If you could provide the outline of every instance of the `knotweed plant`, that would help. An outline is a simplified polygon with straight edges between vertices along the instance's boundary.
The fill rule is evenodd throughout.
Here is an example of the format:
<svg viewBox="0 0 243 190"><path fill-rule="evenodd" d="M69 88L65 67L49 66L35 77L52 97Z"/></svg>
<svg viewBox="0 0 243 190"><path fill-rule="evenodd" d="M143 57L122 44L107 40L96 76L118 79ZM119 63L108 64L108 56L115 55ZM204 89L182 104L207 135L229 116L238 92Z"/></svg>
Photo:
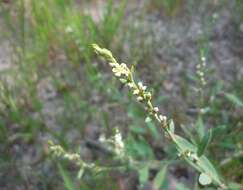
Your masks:
<svg viewBox="0 0 243 190"><path fill-rule="evenodd" d="M152 119L156 120L158 124L163 130L165 135L176 147L178 152L178 156L186 161L194 168L200 173L199 178L199 183L202 185L208 185L212 183L220 189L227 189L226 185L223 183L221 178L215 168L212 164L203 153L204 153L208 141L207 137L200 145L190 143L189 141L179 135L175 134L174 124L172 120L168 120L166 116L160 113L159 108L155 106L152 102L153 99L152 94L148 89L141 81L137 82L134 78L134 67L130 68L124 63L120 63L115 59L110 51L106 49L102 48L95 44L92 44L93 48L96 54L104 58L109 64L111 68L114 75L126 86L130 89L137 101L143 104L148 116L144 121L149 121ZM97 165L87 163L82 160L79 155L66 153L62 148L51 143L50 148L51 151L55 156L64 158L77 163L81 167L80 171L84 171L86 169L97 171L107 170L111 169L109 167L95 166ZM122 164L135 165L139 163L132 158L127 156L124 151L124 144L122 140L121 136L118 131L113 138L113 153L120 159ZM110 141L102 137L100 140L101 142L106 143Z"/></svg>
<svg viewBox="0 0 243 190"><path fill-rule="evenodd" d="M134 79L134 70L132 67L131 69L124 63L118 63L109 50L102 48L95 44L93 44L93 48L98 55L106 59L109 63L115 76L132 91L133 94L139 102L143 103L144 106L149 116L147 119L154 118L159 123L160 127L164 130L165 136L169 138L171 142L175 144L177 148L178 154L181 158L185 159L189 164L200 172L199 181L201 185L207 185L213 183L223 190L227 187L223 184L216 170L212 164L205 155L203 155L207 142L204 142L200 145L195 145L191 143L182 137L175 134L173 121L168 122L167 117L161 114L158 108L152 104L152 94L148 91L146 86L141 82L136 82Z"/></svg>
<svg viewBox="0 0 243 190"><path fill-rule="evenodd" d="M84 161L79 154L65 151L60 145L56 145L51 141L48 142L49 150L49 154L53 156L55 158L61 158L66 160L74 164L79 167L78 179L79 178L81 178L85 171L89 170L90 171L97 174L101 172L115 170L125 170L127 165L134 166L136 166L131 169L135 169L135 167L138 167L136 161L131 158L125 154L125 148L121 133L120 132L116 127L114 135L109 138L107 138L103 135L102 134L99 138L99 142L105 147L105 152L106 152L114 156L113 158L119 161L120 164L117 166L108 167L106 166L101 166L93 163L89 163Z"/></svg>

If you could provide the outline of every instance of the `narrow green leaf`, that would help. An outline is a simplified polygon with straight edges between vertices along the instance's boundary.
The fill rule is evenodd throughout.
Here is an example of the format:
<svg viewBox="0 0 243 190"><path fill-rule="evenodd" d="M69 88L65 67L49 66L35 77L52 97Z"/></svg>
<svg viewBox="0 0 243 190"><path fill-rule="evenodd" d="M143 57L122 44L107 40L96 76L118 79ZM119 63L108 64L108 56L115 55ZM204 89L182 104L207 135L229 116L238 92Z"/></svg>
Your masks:
<svg viewBox="0 0 243 190"><path fill-rule="evenodd" d="M212 136L212 130L210 129L207 134L206 133L200 142L199 146L198 147L197 154L199 157L203 155L208 145L211 140Z"/></svg>
<svg viewBox="0 0 243 190"><path fill-rule="evenodd" d="M201 139L204 137L205 133L205 129L203 121L201 116L199 116L196 123L197 132L199 136L200 140Z"/></svg>
<svg viewBox="0 0 243 190"><path fill-rule="evenodd" d="M158 131L154 123L152 122L148 122L150 123L147 123L148 128L152 135L154 139L158 139L160 136Z"/></svg>
<svg viewBox="0 0 243 190"><path fill-rule="evenodd" d="M196 147L184 138L178 135L173 135L174 139L175 142L180 149L180 150L184 152L188 150L194 152L195 152L196 148Z"/></svg>
<svg viewBox="0 0 243 190"><path fill-rule="evenodd" d="M205 173L201 173L199 177L199 183L204 186L208 185L212 183L212 178L208 175Z"/></svg>
<svg viewBox="0 0 243 190"><path fill-rule="evenodd" d="M175 128L173 120L171 120L169 124L169 128L170 132L174 134Z"/></svg>
<svg viewBox="0 0 243 190"><path fill-rule="evenodd" d="M157 174L153 181L154 187L156 189L160 189L161 187L164 183L166 179L167 166L168 166L167 164L163 166Z"/></svg>
<svg viewBox="0 0 243 190"><path fill-rule="evenodd" d="M242 107L243 107L243 102L240 98L235 95L230 93L226 93L225 96L227 99L237 106Z"/></svg>
<svg viewBox="0 0 243 190"><path fill-rule="evenodd" d="M75 188L72 181L70 176L69 175L64 169L61 165L62 164L58 164L58 168L60 173L62 177L64 182L64 186L65 186L67 190L75 190Z"/></svg>
<svg viewBox="0 0 243 190"><path fill-rule="evenodd" d="M80 169L77 176L78 179L81 179L84 173L84 168L80 168Z"/></svg>
<svg viewBox="0 0 243 190"><path fill-rule="evenodd" d="M129 125L129 127L130 131L135 133L136 134L145 134L146 133L146 129L144 127L133 125Z"/></svg>
<svg viewBox="0 0 243 190"><path fill-rule="evenodd" d="M139 170L138 169L139 177L139 181L141 185L148 181L149 175L149 167L150 166L146 165L143 167Z"/></svg>
<svg viewBox="0 0 243 190"><path fill-rule="evenodd" d="M193 144L196 144L196 141L194 135L193 136L191 129L193 129L183 125L180 125L181 128L186 135L191 141Z"/></svg>

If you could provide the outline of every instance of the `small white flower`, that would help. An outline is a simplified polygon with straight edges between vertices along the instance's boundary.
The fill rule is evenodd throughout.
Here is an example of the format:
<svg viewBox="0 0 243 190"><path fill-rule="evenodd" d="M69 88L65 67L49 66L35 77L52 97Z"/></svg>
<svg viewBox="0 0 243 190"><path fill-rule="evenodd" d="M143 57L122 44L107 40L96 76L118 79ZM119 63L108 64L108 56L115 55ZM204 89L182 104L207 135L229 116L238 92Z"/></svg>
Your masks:
<svg viewBox="0 0 243 190"><path fill-rule="evenodd" d="M126 64L125 63L121 63L120 67L123 69L123 73L121 73L127 76L129 75L130 71Z"/></svg>
<svg viewBox="0 0 243 190"><path fill-rule="evenodd" d="M121 65L120 66L124 68L127 68L127 65L125 63L121 63Z"/></svg>
<svg viewBox="0 0 243 190"><path fill-rule="evenodd" d="M118 129L116 129L116 132L114 138L115 142L119 144L122 142L122 136Z"/></svg>
<svg viewBox="0 0 243 190"><path fill-rule="evenodd" d="M101 142L105 142L106 140L105 135L103 134L101 134L99 138L100 143Z"/></svg>
<svg viewBox="0 0 243 190"><path fill-rule="evenodd" d="M129 88L133 88L133 86L134 86L132 82L131 82L127 84Z"/></svg>
<svg viewBox="0 0 243 190"><path fill-rule="evenodd" d="M166 121L167 119L167 117L162 115L159 115L159 119L162 121Z"/></svg>
<svg viewBox="0 0 243 190"><path fill-rule="evenodd" d="M116 64L114 68L113 67L112 71L115 75L116 76L120 77L122 74L126 76L130 75L129 74L129 70L126 66L125 64L120 64L122 65Z"/></svg>
<svg viewBox="0 0 243 190"><path fill-rule="evenodd" d="M154 111L157 112L159 112L159 108L158 107L154 107Z"/></svg>
<svg viewBox="0 0 243 190"><path fill-rule="evenodd" d="M141 102L142 100L143 102L143 97L139 96L138 98L137 96L137 101Z"/></svg>
<svg viewBox="0 0 243 190"><path fill-rule="evenodd" d="M143 86L142 89L144 92L147 88L147 86Z"/></svg>
<svg viewBox="0 0 243 190"><path fill-rule="evenodd" d="M143 85L143 83L142 82L138 82L138 85L139 89L140 89L144 91L147 89L147 86Z"/></svg>
<svg viewBox="0 0 243 190"><path fill-rule="evenodd" d="M114 72L114 75L118 77L122 76L120 75L122 74L118 72Z"/></svg>
<svg viewBox="0 0 243 190"><path fill-rule="evenodd" d="M142 82L138 82L139 89L140 88L144 87L143 86Z"/></svg>
<svg viewBox="0 0 243 190"><path fill-rule="evenodd" d="M191 153L192 155L191 151L187 150L189 151L185 151L185 155L188 157L191 157Z"/></svg>
<svg viewBox="0 0 243 190"><path fill-rule="evenodd" d="M114 136L114 140L115 150L116 154L123 154L124 152L124 143L122 139L122 136L119 130L117 128Z"/></svg>
<svg viewBox="0 0 243 190"><path fill-rule="evenodd" d="M202 62L205 62L206 61L206 57L204 56L202 56L201 59Z"/></svg>
<svg viewBox="0 0 243 190"><path fill-rule="evenodd" d="M140 91L137 89L136 88L133 92L134 95L138 95Z"/></svg>

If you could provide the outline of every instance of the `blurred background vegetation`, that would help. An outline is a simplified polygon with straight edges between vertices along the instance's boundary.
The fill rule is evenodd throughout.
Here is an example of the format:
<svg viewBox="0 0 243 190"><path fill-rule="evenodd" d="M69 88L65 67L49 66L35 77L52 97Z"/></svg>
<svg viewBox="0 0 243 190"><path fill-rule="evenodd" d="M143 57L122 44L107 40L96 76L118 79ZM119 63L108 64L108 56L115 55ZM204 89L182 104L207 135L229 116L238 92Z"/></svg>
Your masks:
<svg viewBox="0 0 243 190"><path fill-rule="evenodd" d="M196 127L202 133L207 129L213 129L213 138L207 150L208 154L219 170L233 189L242 189L243 179L243 8L242 0L206 0L202 1L190 0L53 0L1 0L0 6L0 189L12 190L17 189L23 190L76 189L88 190L99 189L131 190L136 189L168 189L174 190L199 189L197 182L197 174L183 162L178 160L174 147L168 143L153 122L144 122L146 115L140 104L136 103L126 89L113 78L108 65L94 55L91 44L95 43L112 50L118 60L136 68L137 74L154 92L154 101L165 114L174 119L177 131L184 132L189 139L194 139ZM101 175L85 175L82 181L76 178L77 167L62 161L53 161L48 155L47 141L51 140L69 150L78 152L84 160L105 164L112 164L112 159L96 146L101 135L111 136L115 127L120 129L125 140L125 147L130 155L142 161L159 161L159 167L138 169L138 172L108 172ZM203 72L207 84L202 87L197 72L197 66L204 57L206 61L206 66Z"/></svg>

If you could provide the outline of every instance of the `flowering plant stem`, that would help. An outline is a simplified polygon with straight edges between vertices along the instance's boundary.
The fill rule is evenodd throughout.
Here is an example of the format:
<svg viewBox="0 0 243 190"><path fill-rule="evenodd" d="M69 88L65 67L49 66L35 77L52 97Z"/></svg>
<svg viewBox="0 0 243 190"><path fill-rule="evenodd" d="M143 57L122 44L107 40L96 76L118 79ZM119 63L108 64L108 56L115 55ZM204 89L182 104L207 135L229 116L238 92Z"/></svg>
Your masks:
<svg viewBox="0 0 243 190"><path fill-rule="evenodd" d="M109 63L115 76L132 91L133 95L135 95L136 99L144 105L147 112L149 116L155 118L165 133L165 136L169 138L176 146L178 151L178 155L183 158L193 167L201 173L199 179L199 183L203 185L208 185L211 183L213 183L221 189L226 189L226 186L222 182L218 173L212 164L205 155L197 155L198 146L191 143L182 137L174 133L174 125L172 120L168 123L167 117L159 113L159 108L154 106L152 103L152 94L148 91L146 86L141 82L136 83L134 79L133 72L134 74L134 68L129 69L125 63L118 63L110 51L104 48L99 47L97 44L92 44L93 48L96 53L100 56L106 59Z"/></svg>

